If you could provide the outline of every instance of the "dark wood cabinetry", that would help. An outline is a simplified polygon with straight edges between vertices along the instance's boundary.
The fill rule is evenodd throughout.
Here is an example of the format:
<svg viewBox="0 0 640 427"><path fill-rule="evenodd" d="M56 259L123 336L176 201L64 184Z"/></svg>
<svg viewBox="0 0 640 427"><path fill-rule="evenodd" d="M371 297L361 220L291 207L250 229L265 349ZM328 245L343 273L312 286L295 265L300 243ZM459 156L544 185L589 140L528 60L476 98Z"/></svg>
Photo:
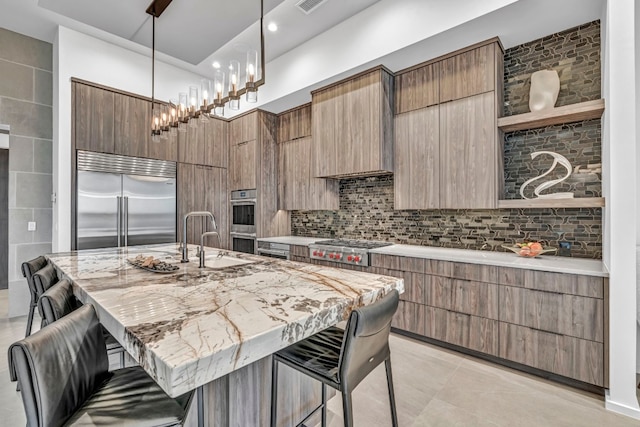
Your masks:
<svg viewBox="0 0 640 427"><path fill-rule="evenodd" d="M152 123L150 102L142 99L122 94L115 94L115 126L114 135L115 139L114 152L116 154L137 157L148 157L148 147L151 137L151 123Z"/></svg>
<svg viewBox="0 0 640 427"><path fill-rule="evenodd" d="M187 124L184 132L178 132L179 143L178 156L180 162L185 163L227 168L228 164L228 142L227 137L228 123L224 120L213 118L208 118L206 122L196 119Z"/></svg>
<svg viewBox="0 0 640 427"><path fill-rule="evenodd" d="M113 92L99 88L74 82L72 85L74 96L74 103L75 145L76 149L106 153L110 153L114 152L114 119L115 109Z"/></svg>

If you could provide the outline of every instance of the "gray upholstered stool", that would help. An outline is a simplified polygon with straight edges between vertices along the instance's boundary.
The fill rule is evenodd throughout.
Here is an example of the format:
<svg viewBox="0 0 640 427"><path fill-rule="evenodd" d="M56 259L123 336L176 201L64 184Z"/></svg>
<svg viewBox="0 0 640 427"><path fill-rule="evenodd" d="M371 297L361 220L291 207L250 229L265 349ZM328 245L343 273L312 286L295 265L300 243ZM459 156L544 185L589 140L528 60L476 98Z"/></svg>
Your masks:
<svg viewBox="0 0 640 427"><path fill-rule="evenodd" d="M72 285L67 279L63 279L52 286L39 297L38 302L38 309L43 319L42 323L43 327L54 322L67 315L81 306L81 304L74 295ZM111 334L106 329L102 328L103 334L105 339L107 354L119 354L120 358L120 368L125 367L125 350Z"/></svg>
<svg viewBox="0 0 640 427"><path fill-rule="evenodd" d="M271 427L275 427L277 423L277 394L278 362L283 363L317 380L322 382L322 403L297 425L303 424L317 409L322 409L322 427L326 426L326 384L341 392L345 427L353 427L352 402L351 393L363 379L381 363L385 362L391 411L392 425L398 427L390 357L390 349L388 343L392 317L398 307L399 295L395 289L382 299L373 304L353 310L344 331L336 327L332 327L282 350L273 355L271 418Z"/></svg>
<svg viewBox="0 0 640 427"><path fill-rule="evenodd" d="M25 335L25 337L29 336L31 333L34 314L38 299L38 298L33 280L33 274L47 265L46 257L41 256L29 261L23 262L21 268L23 276L26 278L30 293L30 304Z"/></svg>
<svg viewBox="0 0 640 427"><path fill-rule="evenodd" d="M108 362L103 334L93 306L88 303L30 336L13 344L9 349L9 364L15 366L17 375L12 375L12 380L18 380L21 387L22 398L29 426L71 425L127 425L170 426L183 425L194 393L190 392L175 399L170 398L139 366L108 372Z"/></svg>

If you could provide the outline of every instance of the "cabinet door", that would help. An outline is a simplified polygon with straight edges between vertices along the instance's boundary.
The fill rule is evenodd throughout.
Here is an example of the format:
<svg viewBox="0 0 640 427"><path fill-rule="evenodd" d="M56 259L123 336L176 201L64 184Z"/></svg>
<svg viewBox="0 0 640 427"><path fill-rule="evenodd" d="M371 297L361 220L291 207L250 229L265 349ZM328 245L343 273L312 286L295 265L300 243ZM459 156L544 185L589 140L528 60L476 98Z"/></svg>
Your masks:
<svg viewBox="0 0 640 427"><path fill-rule="evenodd" d="M324 177L336 175L338 171L337 158L337 153L338 139L343 130L342 113L344 109L344 98L340 95L337 87L333 87L323 91L313 94L312 111L312 133L315 142L312 146L312 173L314 177Z"/></svg>
<svg viewBox="0 0 640 427"><path fill-rule="evenodd" d="M495 49L497 48L496 44L489 44L457 55L441 61L440 76L440 101L441 103L466 97L494 90L496 79L496 58Z"/></svg>
<svg viewBox="0 0 640 427"><path fill-rule="evenodd" d="M141 157L148 157L148 146L151 138L151 102L135 97L119 94L115 94L115 153L128 156Z"/></svg>
<svg viewBox="0 0 640 427"><path fill-rule="evenodd" d="M440 209L490 209L497 208L499 186L498 182L500 161L497 156L501 155L498 147L495 106L495 95L491 92L446 103L440 105Z"/></svg>
<svg viewBox="0 0 640 427"><path fill-rule="evenodd" d="M199 119L192 119L186 126L186 132L180 132L182 137L179 140L179 148L178 152L179 156L179 162L191 164L204 164L205 142L205 124L201 123Z"/></svg>
<svg viewBox="0 0 640 427"><path fill-rule="evenodd" d="M229 140L231 144L239 143L257 139L258 112L253 112L232 120L229 124Z"/></svg>
<svg viewBox="0 0 640 427"><path fill-rule="evenodd" d="M308 104L299 108L283 113L278 116L278 134L277 139L279 143L293 140L304 137L311 136L311 104Z"/></svg>
<svg viewBox="0 0 640 427"><path fill-rule="evenodd" d="M439 102L439 90L440 62L436 62L395 76L395 114L400 114L438 104Z"/></svg>
<svg viewBox="0 0 640 427"><path fill-rule="evenodd" d="M439 106L433 106L402 114L395 117L394 190L394 209L437 209L440 205L440 190L439 177L440 158L439 119Z"/></svg>
<svg viewBox="0 0 640 427"><path fill-rule="evenodd" d="M256 177L257 141L253 140L232 144L230 147L230 162L229 166L230 182L230 191L237 190L252 189L256 189Z"/></svg>
<svg viewBox="0 0 640 427"><path fill-rule="evenodd" d="M339 181L313 177L310 170L312 141L310 136L279 144L279 189L280 209L285 210L339 210Z"/></svg>
<svg viewBox="0 0 640 427"><path fill-rule="evenodd" d="M194 165L182 163L178 163L177 172L177 203L178 221L177 234L179 242L183 242L183 219L185 214L192 211L204 210L204 205L201 198L196 196L196 188L195 184L196 170ZM187 230L187 242L194 244L199 244L199 234L197 234L201 229L201 224L196 224L195 220L190 220Z"/></svg>
<svg viewBox="0 0 640 427"><path fill-rule="evenodd" d="M114 93L106 90L78 83L74 83L75 101L74 99L75 119L75 148L77 149L108 153L114 153Z"/></svg>
<svg viewBox="0 0 640 427"><path fill-rule="evenodd" d="M213 166L223 168L227 168L228 166L229 149L227 132L228 128L228 124L226 121L218 119L210 118L205 126L204 137L204 151L203 156L205 165Z"/></svg>

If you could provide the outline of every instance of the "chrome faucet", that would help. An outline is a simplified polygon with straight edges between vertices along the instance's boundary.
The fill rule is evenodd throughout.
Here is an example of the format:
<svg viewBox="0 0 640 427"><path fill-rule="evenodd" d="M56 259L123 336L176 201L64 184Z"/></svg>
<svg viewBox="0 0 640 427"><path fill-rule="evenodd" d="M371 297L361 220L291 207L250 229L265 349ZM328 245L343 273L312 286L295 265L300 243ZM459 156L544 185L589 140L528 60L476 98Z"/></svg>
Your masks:
<svg viewBox="0 0 640 427"><path fill-rule="evenodd" d="M182 257L181 262L185 263L189 262L188 258L187 235L187 221L189 217L209 217L214 229L217 229L215 219L212 213L207 211L194 211L188 213L184 215L183 220L183 232L182 236L183 240L181 248L182 252Z"/></svg>
<svg viewBox="0 0 640 427"><path fill-rule="evenodd" d="M209 231L201 234L199 252L198 257L199 255L199 268L204 268L205 266L205 258L204 243L204 239L206 236L213 235L217 236L218 241L218 245L220 245L220 237L217 231Z"/></svg>

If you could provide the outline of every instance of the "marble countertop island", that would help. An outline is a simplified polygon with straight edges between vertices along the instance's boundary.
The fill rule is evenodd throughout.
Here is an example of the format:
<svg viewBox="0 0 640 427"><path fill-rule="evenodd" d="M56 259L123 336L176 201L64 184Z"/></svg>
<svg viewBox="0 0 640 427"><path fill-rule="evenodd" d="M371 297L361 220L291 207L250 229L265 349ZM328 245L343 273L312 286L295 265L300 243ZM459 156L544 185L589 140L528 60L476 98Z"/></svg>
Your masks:
<svg viewBox="0 0 640 427"><path fill-rule="evenodd" d="M352 308L372 303L394 288L403 291L403 280L390 277L225 251L226 255L218 257L219 249L207 248L206 268L198 269L198 259L192 255L189 263L181 264L177 245L100 249L48 255L61 277L68 277L74 285L74 291L82 303L93 303L103 324L170 396L175 397L217 379L341 321L347 318ZM126 261L139 254L152 255L180 268L168 275L137 269ZM189 253L195 255L195 246L190 246Z"/></svg>

